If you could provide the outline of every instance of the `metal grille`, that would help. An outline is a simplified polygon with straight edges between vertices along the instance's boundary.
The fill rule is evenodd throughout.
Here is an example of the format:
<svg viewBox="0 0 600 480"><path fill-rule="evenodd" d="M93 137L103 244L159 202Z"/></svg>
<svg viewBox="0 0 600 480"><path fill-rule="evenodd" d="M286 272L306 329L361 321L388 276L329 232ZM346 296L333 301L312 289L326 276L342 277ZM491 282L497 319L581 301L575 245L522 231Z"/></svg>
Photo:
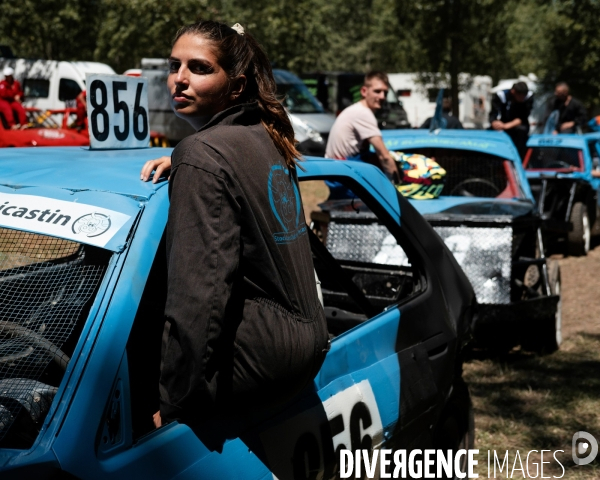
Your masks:
<svg viewBox="0 0 600 480"><path fill-rule="evenodd" d="M467 276L473 287L478 302L486 304L510 304L513 231L511 227L495 228L448 227L436 226L434 228L444 241Z"/></svg>
<svg viewBox="0 0 600 480"><path fill-rule="evenodd" d="M56 389L37 381L52 361L64 371L70 359L61 349L81 319L82 313L102 279L106 266L87 264L85 248L77 243L45 236L5 229L0 231L0 441L24 407L34 423L44 421L40 412L46 414Z"/></svg>

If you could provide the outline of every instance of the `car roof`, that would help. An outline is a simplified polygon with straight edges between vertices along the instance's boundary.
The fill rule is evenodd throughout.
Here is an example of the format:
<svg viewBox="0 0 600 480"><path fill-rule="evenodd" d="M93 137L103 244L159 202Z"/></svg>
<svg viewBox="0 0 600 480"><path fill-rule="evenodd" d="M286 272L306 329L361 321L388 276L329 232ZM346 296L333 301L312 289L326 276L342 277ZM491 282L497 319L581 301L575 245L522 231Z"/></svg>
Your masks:
<svg viewBox="0 0 600 480"><path fill-rule="evenodd" d="M303 83L300 78L291 72L286 70L278 69L273 69L273 73L276 84L299 84Z"/></svg>
<svg viewBox="0 0 600 480"><path fill-rule="evenodd" d="M600 132L595 132L582 135L578 134L562 134L558 135L546 134L540 134L532 135L527 142L527 146L532 147L551 147L574 148L583 148L589 140L600 140Z"/></svg>
<svg viewBox="0 0 600 480"><path fill-rule="evenodd" d="M386 147L391 150L401 150L405 149L409 152L411 148L429 148L434 147L469 150L488 153L492 155L499 156L515 163L520 163L520 157L510 138L506 133L486 130L474 130L462 129L458 130L444 129L431 132L425 129L407 129L405 130L382 130L382 136Z"/></svg>
<svg viewBox="0 0 600 480"><path fill-rule="evenodd" d="M171 155L172 148L152 148L121 150L92 150L88 147L56 147L34 148L14 148L0 149L0 185L12 188L35 187L49 187L77 191L93 191L114 193L146 201L160 188L168 182L153 183L140 181L140 171L145 162L166 155Z"/></svg>

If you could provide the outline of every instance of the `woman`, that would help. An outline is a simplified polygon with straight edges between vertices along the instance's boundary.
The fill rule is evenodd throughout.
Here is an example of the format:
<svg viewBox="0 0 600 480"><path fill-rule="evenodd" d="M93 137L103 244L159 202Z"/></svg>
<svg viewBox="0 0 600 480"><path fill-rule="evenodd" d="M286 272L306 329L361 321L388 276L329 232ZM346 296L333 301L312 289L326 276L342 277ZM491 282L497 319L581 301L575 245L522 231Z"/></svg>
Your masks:
<svg viewBox="0 0 600 480"><path fill-rule="evenodd" d="M329 343L324 314L317 295L311 252L295 175L295 159L300 156L295 147L292 126L276 95L276 88L269 61L257 42L237 24L232 28L209 20L184 27L177 33L171 53L168 84L175 113L197 129L197 133L181 141L173 152L169 189L171 203L167 228L168 283L160 383L160 410L155 416L155 425L176 420L189 424L209 448L219 449L225 436L239 436L246 421L261 409L279 406L309 384L321 366ZM155 179L169 165L161 159L147 163L141 173L144 181L156 167Z"/></svg>

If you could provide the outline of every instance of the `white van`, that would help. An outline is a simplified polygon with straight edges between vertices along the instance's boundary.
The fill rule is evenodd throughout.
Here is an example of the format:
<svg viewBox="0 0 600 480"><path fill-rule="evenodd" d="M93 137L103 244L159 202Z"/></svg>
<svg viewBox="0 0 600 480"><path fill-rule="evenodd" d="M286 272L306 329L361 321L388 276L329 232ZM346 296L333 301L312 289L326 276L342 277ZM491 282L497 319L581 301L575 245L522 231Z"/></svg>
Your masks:
<svg viewBox="0 0 600 480"><path fill-rule="evenodd" d="M0 71L8 65L15 70L14 78L21 83L24 93L24 106L38 108L43 110L52 109L62 109L74 106L74 101L77 96L85 87L86 74L112 74L116 73L110 66L102 63L78 61L74 62L34 59L6 59L0 58Z"/></svg>

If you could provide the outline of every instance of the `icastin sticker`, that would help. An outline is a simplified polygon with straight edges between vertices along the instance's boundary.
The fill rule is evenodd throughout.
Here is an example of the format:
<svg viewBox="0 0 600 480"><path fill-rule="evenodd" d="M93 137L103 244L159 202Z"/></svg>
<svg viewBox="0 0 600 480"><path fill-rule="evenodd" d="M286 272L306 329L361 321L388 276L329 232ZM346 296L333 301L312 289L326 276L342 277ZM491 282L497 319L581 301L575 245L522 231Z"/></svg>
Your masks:
<svg viewBox="0 0 600 480"><path fill-rule="evenodd" d="M108 242L130 218L130 216L119 212L95 206L37 196L0 193L0 226L64 238L75 241L104 247Z"/></svg>

